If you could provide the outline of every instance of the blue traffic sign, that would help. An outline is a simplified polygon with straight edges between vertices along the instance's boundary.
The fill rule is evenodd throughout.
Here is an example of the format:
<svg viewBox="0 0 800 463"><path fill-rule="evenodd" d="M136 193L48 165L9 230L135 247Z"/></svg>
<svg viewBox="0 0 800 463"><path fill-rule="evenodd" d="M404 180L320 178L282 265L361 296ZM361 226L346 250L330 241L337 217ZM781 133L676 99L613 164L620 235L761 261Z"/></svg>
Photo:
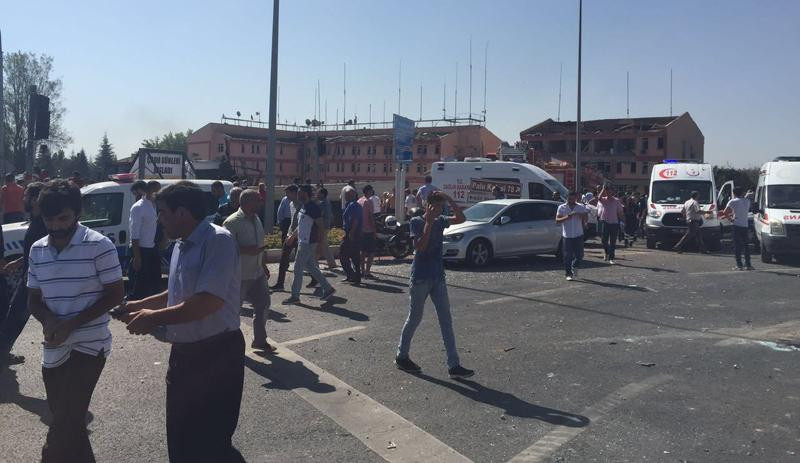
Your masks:
<svg viewBox="0 0 800 463"><path fill-rule="evenodd" d="M413 159L413 152L412 147L415 134L415 124L413 120L394 114L393 117L394 144L395 160L400 163L411 163Z"/></svg>

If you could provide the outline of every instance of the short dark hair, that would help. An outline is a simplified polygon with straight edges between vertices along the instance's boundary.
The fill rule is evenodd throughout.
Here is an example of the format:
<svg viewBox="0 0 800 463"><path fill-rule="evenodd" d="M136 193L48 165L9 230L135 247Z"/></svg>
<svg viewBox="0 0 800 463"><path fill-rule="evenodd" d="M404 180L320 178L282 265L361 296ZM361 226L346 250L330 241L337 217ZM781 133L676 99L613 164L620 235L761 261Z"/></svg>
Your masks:
<svg viewBox="0 0 800 463"><path fill-rule="evenodd" d="M304 184L299 186L299 190L309 195L309 196L313 194L313 189L311 185L307 184Z"/></svg>
<svg viewBox="0 0 800 463"><path fill-rule="evenodd" d="M744 189L740 186L738 186L733 188L733 194L737 197L742 197L744 192Z"/></svg>
<svg viewBox="0 0 800 463"><path fill-rule="evenodd" d="M43 187L39 195L39 204L42 215L46 217L53 217L58 215L65 209L69 209L73 210L77 217L80 215L82 208L81 196L80 189L66 180L58 179L47 182Z"/></svg>
<svg viewBox="0 0 800 463"><path fill-rule="evenodd" d="M690 196L694 199L695 198L699 196L699 191L695 191L697 190L693 191L692 191Z"/></svg>
<svg viewBox="0 0 800 463"><path fill-rule="evenodd" d="M370 185L368 184L363 187L362 191L365 195L368 191L372 191L374 194L374 188Z"/></svg>
<svg viewBox="0 0 800 463"><path fill-rule="evenodd" d="M201 190L197 184L189 181L182 181L167 187L158 193L156 200L164 203L171 211L176 211L179 207L183 207L189 211L193 218L199 221L203 220L207 214L205 193Z"/></svg>
<svg viewBox="0 0 800 463"><path fill-rule="evenodd" d="M152 192L156 192L160 190L161 186L160 182L159 182L155 180L152 180L147 182L148 191L152 193Z"/></svg>
<svg viewBox="0 0 800 463"><path fill-rule="evenodd" d="M298 190L298 186L294 184L290 185L288 185L285 189L285 191L290 192L297 192Z"/></svg>
<svg viewBox="0 0 800 463"><path fill-rule="evenodd" d="M427 183L431 183L432 181L432 176L428 175L425 178L425 182Z"/></svg>
<svg viewBox="0 0 800 463"><path fill-rule="evenodd" d="M349 185L353 186L355 183L355 181L351 179L352 180L348 180L347 183Z"/></svg>
<svg viewBox="0 0 800 463"><path fill-rule="evenodd" d="M15 176L13 173L9 173L5 175L5 181L7 182L14 181Z"/></svg>
<svg viewBox="0 0 800 463"><path fill-rule="evenodd" d="M318 193L324 197L327 197L328 195L328 191L327 189L323 187L318 190Z"/></svg>
<svg viewBox="0 0 800 463"><path fill-rule="evenodd" d="M224 190L224 186L222 182L218 180L212 183L212 188L223 188Z"/></svg>
<svg viewBox="0 0 800 463"><path fill-rule="evenodd" d="M32 182L27 185L25 190L25 194L32 198L37 199L41 191L44 187L44 183L40 182Z"/></svg>
<svg viewBox="0 0 800 463"><path fill-rule="evenodd" d="M572 196L576 196L577 198L578 194L577 191L572 190L568 192L568 197Z"/></svg>
<svg viewBox="0 0 800 463"><path fill-rule="evenodd" d="M131 192L134 192L138 190L147 192L148 188L147 184L148 183L143 180L138 180L132 184L131 188Z"/></svg>

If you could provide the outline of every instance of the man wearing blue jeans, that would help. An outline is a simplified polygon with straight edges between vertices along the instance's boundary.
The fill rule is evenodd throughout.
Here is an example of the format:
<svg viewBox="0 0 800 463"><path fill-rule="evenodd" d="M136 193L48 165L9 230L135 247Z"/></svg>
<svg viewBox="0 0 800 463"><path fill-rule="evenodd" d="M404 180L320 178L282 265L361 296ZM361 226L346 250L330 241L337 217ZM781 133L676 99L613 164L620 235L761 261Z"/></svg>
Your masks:
<svg viewBox="0 0 800 463"><path fill-rule="evenodd" d="M583 259L583 253L584 231L588 215L588 210L581 204L577 203L577 192L569 192L567 203L560 205L555 218L556 222L562 225L562 249L564 260L566 276L566 281L571 281L577 277L577 267Z"/></svg>
<svg viewBox="0 0 800 463"><path fill-rule="evenodd" d="M411 268L410 301L410 311L402 330L395 361L396 366L401 370L414 373L420 372L421 368L409 358L410 344L415 331L420 324L426 299L430 296L436 310L442 336L447 355L447 365L450 378L467 378L474 375L474 371L461 366L456 347L446 283L442 254L443 230L451 224L462 224L466 219L458 205L447 195L439 191L430 193L427 198L426 211L423 217L413 217L410 222L410 232L414 241L415 253ZM449 203L454 216L442 216L445 201Z"/></svg>
<svg viewBox="0 0 800 463"><path fill-rule="evenodd" d="M321 208L312 199L313 192L311 185L301 185L298 191L298 198L303 206L298 213L296 230L287 238L286 243L297 243L297 251L294 268L294 277L290 297L283 301L283 305L299 303L304 271L308 271L313 279L319 283L322 290L321 299L326 300L334 294L335 290L330 284L320 270L318 264L317 255L326 238Z"/></svg>
<svg viewBox="0 0 800 463"><path fill-rule="evenodd" d="M729 201L725 208L720 214L720 218L727 218L731 220L733 225L732 230L734 245L736 265L733 270L754 270L751 264L751 258L749 246L749 231L748 214L750 210L751 204L750 200L744 197L743 187L734 187L733 192L734 198ZM744 254L744 267L742 264L742 254Z"/></svg>

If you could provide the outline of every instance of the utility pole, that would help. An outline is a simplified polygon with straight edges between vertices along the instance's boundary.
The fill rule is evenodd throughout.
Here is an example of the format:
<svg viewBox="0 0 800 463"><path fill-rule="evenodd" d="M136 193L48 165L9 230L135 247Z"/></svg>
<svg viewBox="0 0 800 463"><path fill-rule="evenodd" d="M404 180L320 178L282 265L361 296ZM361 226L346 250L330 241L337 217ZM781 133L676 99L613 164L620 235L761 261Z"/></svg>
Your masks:
<svg viewBox="0 0 800 463"><path fill-rule="evenodd" d="M626 117L630 117L629 104L629 71L626 71Z"/></svg>
<svg viewBox="0 0 800 463"><path fill-rule="evenodd" d="M3 65L2 35L0 30L0 162L2 165L2 174L5 175L5 135L4 131L5 129L4 116L5 112L4 97L4 88Z"/></svg>
<svg viewBox="0 0 800 463"><path fill-rule="evenodd" d="M561 106L562 92L562 81L563 67L563 63L560 64L559 83L558 104L558 110L557 121L561 122L560 121Z"/></svg>
<svg viewBox="0 0 800 463"><path fill-rule="evenodd" d="M279 0L273 0L273 14L272 37L270 89L269 112L269 128L266 170L266 199L264 209L264 217L265 221L264 226L266 233L272 233L274 225L274 209L276 178L275 173L276 151L277 96L278 66L279 6Z"/></svg>
<svg viewBox="0 0 800 463"><path fill-rule="evenodd" d="M581 144L581 73L582 51L582 0L579 0L578 42L578 57L577 80L577 110L576 133L575 173L575 191L579 193L581 186L581 166L580 162Z"/></svg>

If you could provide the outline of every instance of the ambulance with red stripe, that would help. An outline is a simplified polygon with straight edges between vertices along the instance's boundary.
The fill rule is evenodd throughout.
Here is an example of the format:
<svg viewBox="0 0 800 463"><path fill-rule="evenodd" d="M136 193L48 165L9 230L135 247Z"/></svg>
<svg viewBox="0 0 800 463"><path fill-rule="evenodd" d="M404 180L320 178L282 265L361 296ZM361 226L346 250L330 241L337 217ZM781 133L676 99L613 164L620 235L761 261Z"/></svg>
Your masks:
<svg viewBox="0 0 800 463"><path fill-rule="evenodd" d="M774 256L779 262L785 257L791 255L800 255L800 156L783 156L764 164L761 168L755 196L754 213L755 236L759 243L762 261L766 263L772 262Z"/></svg>
<svg viewBox="0 0 800 463"><path fill-rule="evenodd" d="M661 164L656 164L652 170L649 191L647 215L645 224L647 249L655 249L659 242L671 245L678 241L688 228L683 209L684 203L689 200L693 191L699 192L698 200L702 211L712 213L704 217L701 229L706 246L713 251L721 249L721 228L717 213L717 205L716 190L712 166L708 164L685 161L676 161L668 160Z"/></svg>

